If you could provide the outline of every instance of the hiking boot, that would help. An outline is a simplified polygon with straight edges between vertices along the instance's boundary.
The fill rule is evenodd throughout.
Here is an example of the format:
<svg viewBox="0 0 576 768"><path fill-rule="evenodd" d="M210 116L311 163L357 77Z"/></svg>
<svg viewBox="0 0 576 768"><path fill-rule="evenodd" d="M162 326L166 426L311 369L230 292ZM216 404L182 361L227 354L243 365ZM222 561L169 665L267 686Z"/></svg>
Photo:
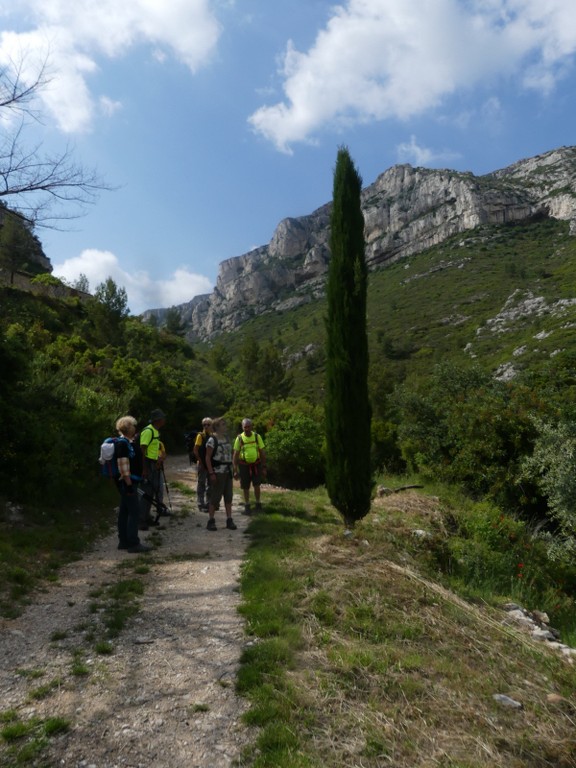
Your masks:
<svg viewBox="0 0 576 768"><path fill-rule="evenodd" d="M250 504L245 504L244 506L244 510L240 513L246 515L250 515L252 514L252 510Z"/></svg>
<svg viewBox="0 0 576 768"><path fill-rule="evenodd" d="M226 521L226 528L232 530L237 530L237 526L236 525L231 517L228 517Z"/></svg>
<svg viewBox="0 0 576 768"><path fill-rule="evenodd" d="M127 551L130 553L142 553L151 551L153 549L151 546L140 543L137 546L128 548Z"/></svg>
<svg viewBox="0 0 576 768"><path fill-rule="evenodd" d="M262 511L263 507L261 502L257 502L255 505L255 511L258 512Z"/></svg>
<svg viewBox="0 0 576 768"><path fill-rule="evenodd" d="M211 531L216 531L217 529L216 525L215 520L214 518L209 518L207 525L207 529Z"/></svg>
<svg viewBox="0 0 576 768"><path fill-rule="evenodd" d="M119 543L117 548L119 549L117 550L126 550L128 549L128 545L123 543Z"/></svg>

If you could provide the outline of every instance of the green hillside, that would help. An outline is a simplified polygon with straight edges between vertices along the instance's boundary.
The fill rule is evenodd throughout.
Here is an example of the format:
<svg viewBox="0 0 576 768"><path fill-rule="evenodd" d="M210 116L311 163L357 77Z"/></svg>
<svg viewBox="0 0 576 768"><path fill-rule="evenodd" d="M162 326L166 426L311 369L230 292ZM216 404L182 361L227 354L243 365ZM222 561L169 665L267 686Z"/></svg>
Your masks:
<svg viewBox="0 0 576 768"><path fill-rule="evenodd" d="M572 327L576 320L576 307L570 304L576 293L576 240L569 235L569 223L552 220L541 220L529 223L481 228L453 238L436 247L370 274L368 293L368 324L372 370L386 373L392 381L415 377L425 377L435 363L448 359L463 364L473 360L487 370L496 371L500 365L512 363L517 371L540 368L553 357L570 358L574 348ZM294 393L320 402L322 389L325 301L318 300L284 313L267 314L249 321L237 332L218 337L232 354L237 354L244 339L248 336L275 342L285 359L302 353L308 345L313 345L313 351L291 366L295 379ZM517 313L499 319L505 307ZM527 300L540 298L544 301L529 304L521 311Z"/></svg>

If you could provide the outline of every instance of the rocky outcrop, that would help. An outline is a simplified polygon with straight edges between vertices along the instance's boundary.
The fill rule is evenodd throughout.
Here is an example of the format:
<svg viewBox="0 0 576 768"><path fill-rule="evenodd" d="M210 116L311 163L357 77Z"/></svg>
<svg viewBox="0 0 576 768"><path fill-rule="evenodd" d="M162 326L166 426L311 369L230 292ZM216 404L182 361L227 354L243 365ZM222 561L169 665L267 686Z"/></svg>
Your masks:
<svg viewBox="0 0 576 768"><path fill-rule="evenodd" d="M576 147L564 147L481 177L455 171L414 168L408 164L393 166L362 191L362 205L365 221L366 256L370 268L375 269L431 247L461 232L485 225L517 222L540 216L569 220L576 235ZM216 285L212 294L198 297L179 307L189 340L208 340L225 331L233 330L253 316L272 311L283 311L322 295L329 258L329 228L331 204L327 204L307 216L285 219L280 222L269 244L221 263ZM163 310L151 310L146 314L157 314L161 318Z"/></svg>

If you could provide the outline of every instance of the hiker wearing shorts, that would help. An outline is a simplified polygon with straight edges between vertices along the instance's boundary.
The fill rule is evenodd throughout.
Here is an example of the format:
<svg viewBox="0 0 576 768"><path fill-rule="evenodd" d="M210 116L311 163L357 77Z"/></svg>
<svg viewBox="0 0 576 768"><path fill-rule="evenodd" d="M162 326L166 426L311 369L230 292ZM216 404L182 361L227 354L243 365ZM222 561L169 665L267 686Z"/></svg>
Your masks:
<svg viewBox="0 0 576 768"><path fill-rule="evenodd" d="M237 527L232 518L233 484L232 475L232 447L228 435L226 421L222 417L212 420L212 435L207 439L205 459L210 486L207 530L216 532L215 512L223 498L226 512L226 528L235 531Z"/></svg>
<svg viewBox="0 0 576 768"><path fill-rule="evenodd" d="M266 474L266 457L264 449L264 442L261 436L252 430L252 420L245 417L242 421L243 432L235 439L233 458L234 477L240 479L240 486L243 492L245 507L244 513L249 515L252 511L250 503L250 485L254 488L255 510L259 511L263 508L260 499L260 485Z"/></svg>

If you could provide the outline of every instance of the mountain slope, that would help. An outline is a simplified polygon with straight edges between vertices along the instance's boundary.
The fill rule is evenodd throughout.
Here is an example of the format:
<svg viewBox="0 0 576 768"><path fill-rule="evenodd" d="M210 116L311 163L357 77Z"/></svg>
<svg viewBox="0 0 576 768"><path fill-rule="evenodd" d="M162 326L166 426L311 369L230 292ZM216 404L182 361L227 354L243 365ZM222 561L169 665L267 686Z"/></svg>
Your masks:
<svg viewBox="0 0 576 768"><path fill-rule="evenodd" d="M367 261L374 271L444 243L452 237L481 227L524 222L545 218L570 221L573 228L576 217L576 146L558 149L481 177L449 170L433 170L402 165L392 167L362 191L362 201L365 223ZM331 204L327 204L305 217L284 219L278 226L269 244L221 263L216 286L213 294L196 297L178 308L189 339L193 341L214 339L221 333L239 328L253 317L277 311L282 312L311 302L322 296L329 257L328 241ZM166 310L149 310L144 316L157 315L161 320Z"/></svg>

